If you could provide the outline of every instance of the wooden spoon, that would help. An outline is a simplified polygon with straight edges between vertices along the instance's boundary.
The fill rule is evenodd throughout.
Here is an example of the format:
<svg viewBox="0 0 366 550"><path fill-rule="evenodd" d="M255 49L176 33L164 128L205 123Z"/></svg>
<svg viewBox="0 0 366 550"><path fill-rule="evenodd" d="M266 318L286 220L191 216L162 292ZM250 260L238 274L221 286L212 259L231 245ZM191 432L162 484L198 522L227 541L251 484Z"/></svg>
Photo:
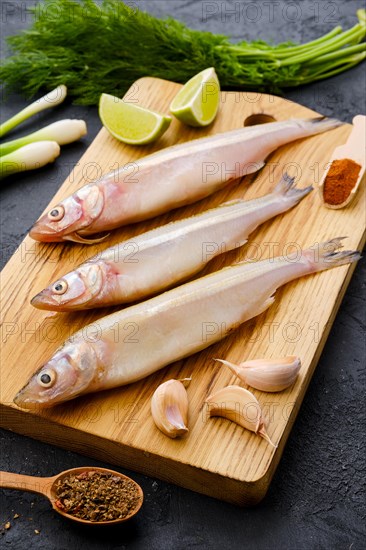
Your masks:
<svg viewBox="0 0 366 550"><path fill-rule="evenodd" d="M133 517L140 510L143 500L143 492L140 486L132 479L118 472L104 468L92 467L80 467L70 469L62 472L52 477L38 477L0 471L0 487L10 489L14 489L41 494L47 497L50 501L54 510L63 516L74 521L85 524L94 525L114 525L125 521ZM91 471L95 471L101 473L108 473L133 483L139 496L136 506L125 517L106 521L92 521L82 519L67 513L58 508L56 504L57 499L56 488L57 482L73 474L79 474Z"/></svg>
<svg viewBox="0 0 366 550"><path fill-rule="evenodd" d="M353 127L346 143L338 147L334 150L329 162L329 168L325 173L319 185L319 190L323 204L328 208L333 209L339 209L344 207L352 201L357 191L365 172L366 164L365 152L366 146L366 116L362 115L358 115L353 118ZM339 204L334 205L324 202L324 183L330 167L334 160L341 160L343 159L350 159L352 160L361 166L358 178L346 200Z"/></svg>

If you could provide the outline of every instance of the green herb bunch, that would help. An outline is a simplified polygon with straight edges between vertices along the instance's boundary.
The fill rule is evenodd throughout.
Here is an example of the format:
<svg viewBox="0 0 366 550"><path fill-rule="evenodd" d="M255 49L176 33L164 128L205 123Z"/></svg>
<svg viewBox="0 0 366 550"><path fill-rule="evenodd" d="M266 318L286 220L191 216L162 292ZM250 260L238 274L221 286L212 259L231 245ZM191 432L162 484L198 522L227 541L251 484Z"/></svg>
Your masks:
<svg viewBox="0 0 366 550"><path fill-rule="evenodd" d="M87 105L97 104L101 93L105 92L121 97L136 79L148 75L183 83L200 71L210 66L215 68L223 87L276 91L326 78L346 70L362 61L366 55L366 43L361 43L366 33L365 10L358 10L359 23L345 32L339 25L327 34L302 46L285 43L274 46L261 41L232 44L226 36L192 30L172 18L161 20L135 8L129 7L119 0L105 0L99 5L92 0L47 0L34 8L34 20L30 29L8 39L13 55L6 59L0 67L0 81L8 87L31 96L42 88L51 89L64 83L77 103Z"/></svg>

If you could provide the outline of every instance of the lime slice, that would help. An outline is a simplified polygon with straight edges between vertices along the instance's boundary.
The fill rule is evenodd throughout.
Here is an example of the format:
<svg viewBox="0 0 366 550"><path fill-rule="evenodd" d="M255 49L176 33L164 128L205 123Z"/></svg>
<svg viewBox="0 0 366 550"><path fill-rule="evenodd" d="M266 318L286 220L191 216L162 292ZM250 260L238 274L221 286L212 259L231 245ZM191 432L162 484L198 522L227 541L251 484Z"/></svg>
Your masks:
<svg viewBox="0 0 366 550"><path fill-rule="evenodd" d="M215 118L219 107L220 99L220 84L214 68L211 67L199 73L190 79L176 95L170 106L171 113L177 118L188 125L198 127L209 125Z"/></svg>
<svg viewBox="0 0 366 550"><path fill-rule="evenodd" d="M99 115L103 124L112 135L119 140L129 144L139 145L151 143L159 138L167 129L172 121L171 117L135 105L124 101L111 95L105 93L101 95L99 105Z"/></svg>

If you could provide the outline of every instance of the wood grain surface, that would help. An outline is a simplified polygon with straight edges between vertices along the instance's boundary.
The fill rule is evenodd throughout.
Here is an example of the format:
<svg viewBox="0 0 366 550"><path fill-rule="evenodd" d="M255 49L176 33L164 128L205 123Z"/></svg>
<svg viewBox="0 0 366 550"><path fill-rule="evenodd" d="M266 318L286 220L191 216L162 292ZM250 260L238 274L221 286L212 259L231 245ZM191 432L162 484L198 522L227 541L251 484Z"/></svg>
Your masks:
<svg viewBox="0 0 366 550"><path fill-rule="evenodd" d="M24 411L13 405L13 397L29 378L69 335L113 310L107 309L83 312L54 314L34 309L29 302L36 293L79 263L110 245L171 221L197 213L233 198L249 199L268 193L286 170L295 177L300 187L320 182L333 149L345 142L351 127L347 124L330 132L298 141L281 148L269 157L264 168L200 202L144 222L115 231L107 243L90 247L72 244L43 244L26 237L2 272L2 315L0 423L2 427L112 463L130 468L236 504L245 505L256 504L265 495L354 268L354 265L340 267L295 281L278 290L274 305L263 314L245 324L219 343L131 385L82 397L51 409ZM240 127L249 115L264 113L272 116L277 120L318 115L314 111L278 97L246 92L223 92L219 114L211 127L204 129L187 128L175 119L165 135L154 145L135 148L118 142L103 128L53 199L50 206L82 185L117 167L172 144ZM298 207L266 223L253 233L247 245L213 259L202 273L209 273L243 259L264 259L339 236L349 236L344 245L349 249L362 248L365 234L365 186L362 185L354 202L342 210L330 210L323 207L315 190ZM271 394L253 390L266 415L269 437L279 445L276 450L259 437L224 419L209 418L203 402L210 393L226 385L239 382L229 371L212 360L215 356L237 362L251 358L282 356L295 353L301 357L302 367L295 385L284 392ZM170 440L155 428L150 413L150 399L155 388L166 379L193 377L189 389L189 435L181 440ZM126 96L127 101L165 112L181 85L153 78L143 78L134 84Z"/></svg>

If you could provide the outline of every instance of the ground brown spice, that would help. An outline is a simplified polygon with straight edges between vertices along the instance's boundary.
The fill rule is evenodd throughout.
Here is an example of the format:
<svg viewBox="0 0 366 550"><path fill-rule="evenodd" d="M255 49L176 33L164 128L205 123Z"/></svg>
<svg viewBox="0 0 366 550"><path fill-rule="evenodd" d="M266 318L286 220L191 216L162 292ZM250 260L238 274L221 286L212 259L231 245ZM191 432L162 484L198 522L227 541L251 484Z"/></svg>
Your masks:
<svg viewBox="0 0 366 550"><path fill-rule="evenodd" d="M338 205L343 203L348 197L355 185L361 168L362 167L351 159L344 159L333 161L325 179L323 190L324 201L331 205Z"/></svg>
<svg viewBox="0 0 366 550"><path fill-rule="evenodd" d="M87 471L76 475L71 475L58 481L56 489L56 494L58 498L55 505L62 511L73 516L90 521L97 522L109 521L126 517L137 505L140 499L140 496L133 482L112 474L95 471Z"/></svg>

